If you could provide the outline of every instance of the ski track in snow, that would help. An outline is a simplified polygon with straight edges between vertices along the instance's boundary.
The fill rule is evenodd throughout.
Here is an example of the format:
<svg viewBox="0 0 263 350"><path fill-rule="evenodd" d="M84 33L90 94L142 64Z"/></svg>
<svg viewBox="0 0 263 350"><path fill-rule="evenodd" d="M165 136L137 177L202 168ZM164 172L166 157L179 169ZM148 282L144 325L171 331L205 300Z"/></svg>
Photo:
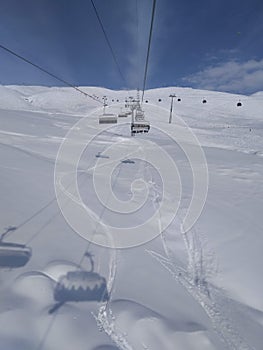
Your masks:
<svg viewBox="0 0 263 350"><path fill-rule="evenodd" d="M220 304L224 298L223 294L210 283L207 278L214 272L212 265L216 263L209 256L209 261L204 254L202 241L206 240L205 235L201 241L200 236L194 228L183 234L181 223L181 238L183 239L185 248L188 258L188 265L185 270L177 266L173 259L173 254L166 241L165 232L161 232L161 239L167 258L153 251L148 251L148 253L166 268L174 279L183 286L194 299L199 303L206 313L210 320L215 331L222 340L229 350L256 350L249 345L237 330L232 321L224 316L220 310ZM160 191L157 185L153 183L153 178L151 177L155 194L153 202L157 211L156 203L160 196ZM162 227L160 216L160 227ZM187 210L181 210L183 213Z"/></svg>
<svg viewBox="0 0 263 350"><path fill-rule="evenodd" d="M182 233L183 238L188 256L188 266L186 270L178 267L172 258L165 240L165 233L162 234L162 241L165 251L168 255L167 258L153 251L148 251L148 253L167 269L173 278L184 287L191 296L199 303L206 313L210 320L216 333L228 348L230 350L255 350L254 347L251 347L240 334L231 320L227 318L222 314L220 304L224 298L223 294L207 281L207 276L209 273L209 265L206 261L206 257L203 255L202 244L194 228L186 233Z"/></svg>

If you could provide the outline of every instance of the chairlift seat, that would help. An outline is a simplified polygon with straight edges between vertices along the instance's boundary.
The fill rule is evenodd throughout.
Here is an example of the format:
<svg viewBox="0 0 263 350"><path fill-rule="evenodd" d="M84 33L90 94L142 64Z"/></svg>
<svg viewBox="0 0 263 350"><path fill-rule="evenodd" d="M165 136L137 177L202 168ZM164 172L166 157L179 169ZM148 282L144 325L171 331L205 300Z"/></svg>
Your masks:
<svg viewBox="0 0 263 350"><path fill-rule="evenodd" d="M117 115L113 114L104 114L99 117L99 124L116 124L117 122Z"/></svg>
<svg viewBox="0 0 263 350"><path fill-rule="evenodd" d="M117 115L119 116L117 117L121 118L125 118L129 115L126 113L121 113Z"/></svg>
<svg viewBox="0 0 263 350"><path fill-rule="evenodd" d="M2 242L0 242L0 267L9 268L18 268L24 266L30 259L32 255L32 253L31 248L21 244Z"/></svg>
<svg viewBox="0 0 263 350"><path fill-rule="evenodd" d="M131 131L133 134L138 133L148 133L150 129L150 126L148 122L144 120L145 121L135 121L135 122L131 124Z"/></svg>

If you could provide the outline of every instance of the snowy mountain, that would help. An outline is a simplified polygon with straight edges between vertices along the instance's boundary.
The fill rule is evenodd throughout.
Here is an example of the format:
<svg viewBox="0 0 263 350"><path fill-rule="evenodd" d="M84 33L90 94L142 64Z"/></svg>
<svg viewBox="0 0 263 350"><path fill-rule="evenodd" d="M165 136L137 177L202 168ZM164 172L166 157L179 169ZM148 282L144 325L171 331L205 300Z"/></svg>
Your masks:
<svg viewBox="0 0 263 350"><path fill-rule="evenodd" d="M32 256L24 266L17 268L1 267L0 272L0 350L58 349L95 350L134 349L167 350L189 350L262 349L263 305L262 293L263 285L261 266L263 262L262 212L263 202L263 105L262 92L247 96L175 87L147 90L142 107L151 126L150 133L130 136L130 116L118 119L117 125L100 125L97 120L102 113L102 96L108 96L106 112L118 114L125 109L125 99L136 95L136 91L116 91L95 87L82 87L84 91L96 99L91 99L70 88L17 86L0 86L0 129L1 233L8 231L2 241L26 245L32 249ZM76 301L63 303L54 312L54 292L57 282L71 271L90 270L89 262L83 258L87 248L94 256L94 271L106 278L110 295L109 302ZM85 238L105 239L101 232L105 227L116 235L118 242L126 249L110 249L108 238L99 245L90 242ZM194 224L184 233L184 221L190 207L196 215L201 212ZM94 226L82 222L80 214L75 212L76 208L87 210L94 222ZM74 164L80 199L71 193ZM172 123L168 123L170 113L171 93L175 93ZM191 203L201 206L204 197L203 208L192 209ZM0 262L5 253L0 243ZM70 214L77 218L75 224L71 222ZM134 243L125 248L127 240ZM74 232L74 224L78 227L79 233ZM150 221L157 211L156 221ZM209 180L206 185L206 168ZM208 192L202 193L207 184Z"/></svg>

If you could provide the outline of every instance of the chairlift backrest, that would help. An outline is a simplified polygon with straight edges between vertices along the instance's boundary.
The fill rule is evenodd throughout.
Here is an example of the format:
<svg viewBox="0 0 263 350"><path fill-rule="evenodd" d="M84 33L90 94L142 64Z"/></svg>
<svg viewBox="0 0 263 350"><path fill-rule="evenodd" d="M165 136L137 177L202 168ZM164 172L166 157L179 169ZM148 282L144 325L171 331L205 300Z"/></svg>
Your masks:
<svg viewBox="0 0 263 350"><path fill-rule="evenodd" d="M21 244L2 242L1 240L0 245L0 267L7 268L18 268L23 266L27 264L27 263L30 259L32 255L32 251L31 248Z"/></svg>
<svg viewBox="0 0 263 350"><path fill-rule="evenodd" d="M99 117L99 124L116 124L117 122L117 115L113 114L104 114L100 116Z"/></svg>

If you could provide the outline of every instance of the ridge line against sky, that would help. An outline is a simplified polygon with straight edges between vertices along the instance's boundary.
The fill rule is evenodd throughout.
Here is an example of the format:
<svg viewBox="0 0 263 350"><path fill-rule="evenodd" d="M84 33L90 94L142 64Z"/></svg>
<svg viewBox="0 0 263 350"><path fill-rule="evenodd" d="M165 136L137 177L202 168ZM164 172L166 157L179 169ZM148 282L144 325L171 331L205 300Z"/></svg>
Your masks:
<svg viewBox="0 0 263 350"><path fill-rule="evenodd" d="M152 0L94 0L121 68L130 86L124 86L107 46L90 1L80 0L76 3L69 0L23 0L10 0L1 4L0 19L0 43L6 46L73 84L80 86L103 86L114 89L128 88L133 89L138 88L138 76L142 84L152 4ZM182 2L170 0L157 0L156 15L154 26L152 47L146 88L170 86L186 86L203 89L249 94L263 90L263 48L261 42L263 27L263 2L259 0L252 0L248 2L244 0L207 0ZM35 85L57 85L54 81L42 73L0 50L0 83L4 85L16 84Z"/></svg>

